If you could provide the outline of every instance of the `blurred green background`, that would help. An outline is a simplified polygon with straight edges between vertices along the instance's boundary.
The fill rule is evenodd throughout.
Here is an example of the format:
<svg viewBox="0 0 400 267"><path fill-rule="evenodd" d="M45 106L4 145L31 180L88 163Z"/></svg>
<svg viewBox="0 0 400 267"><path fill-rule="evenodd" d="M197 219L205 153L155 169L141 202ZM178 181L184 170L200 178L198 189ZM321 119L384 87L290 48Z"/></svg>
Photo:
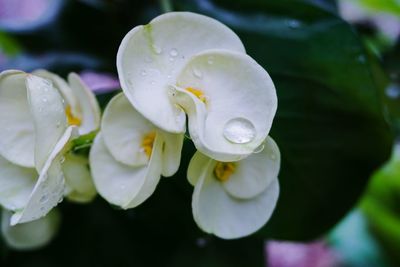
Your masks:
<svg viewBox="0 0 400 267"><path fill-rule="evenodd" d="M373 267L400 266L400 165L400 148L396 143L400 128L400 2L396 0L191 0L159 1L95 0L0 0L0 71L13 68L29 71L42 67L65 77L70 71L79 72L96 93L102 107L119 89L115 64L118 47L124 35L134 26L148 23L153 17L168 11L191 11L215 18L230 27L240 36L249 54L269 72L277 89L279 108L270 134L278 143L282 156L282 166L280 175L281 195L275 212L270 222L255 235L238 240L224 241L201 232L193 221L191 210L192 187L186 182L186 168L195 148L189 143L185 143L180 171L173 178L162 180L153 196L137 209L123 211L111 206L99 197L88 206L65 202L60 205L62 223L58 235L47 247L33 251L15 251L0 242L0 266L184 266L225 267L260 266L283 267Z"/></svg>

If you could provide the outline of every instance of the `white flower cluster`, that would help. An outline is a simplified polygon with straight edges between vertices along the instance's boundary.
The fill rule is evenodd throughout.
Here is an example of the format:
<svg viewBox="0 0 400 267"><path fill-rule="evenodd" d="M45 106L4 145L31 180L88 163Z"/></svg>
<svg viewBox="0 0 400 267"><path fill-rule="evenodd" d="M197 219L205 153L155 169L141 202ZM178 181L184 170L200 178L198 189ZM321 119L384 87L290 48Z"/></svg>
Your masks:
<svg viewBox="0 0 400 267"><path fill-rule="evenodd" d="M19 71L5 71L0 74L0 184L0 203L3 208L2 232L8 243L17 248L29 248L45 243L55 231L58 218L56 210L49 212L65 197L74 201L87 202L94 198L96 191L110 203L125 209L136 207L151 196L162 176L172 176L179 168L186 126L197 151L191 160L187 172L188 181L194 188L192 207L194 219L200 228L207 232L226 239L243 237L256 231L268 221L276 205L279 193L278 175L280 166L280 152L274 141L268 136L277 107L276 91L268 73L247 54L239 38L226 26L208 17L186 12L174 12L158 16L147 25L135 27L123 39L117 58L118 73L123 91L111 100L105 110L102 119L95 97L75 73L70 74L67 82L56 75L40 69L30 74ZM95 139L88 158L71 153L72 141L81 135L98 131L101 123L101 128Z"/></svg>

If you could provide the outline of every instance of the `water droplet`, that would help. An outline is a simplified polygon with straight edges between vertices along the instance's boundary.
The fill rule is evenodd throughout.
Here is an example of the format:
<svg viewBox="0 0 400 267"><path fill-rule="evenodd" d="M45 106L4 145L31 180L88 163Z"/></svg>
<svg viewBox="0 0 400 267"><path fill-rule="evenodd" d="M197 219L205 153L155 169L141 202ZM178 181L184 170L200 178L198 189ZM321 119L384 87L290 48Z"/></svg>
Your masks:
<svg viewBox="0 0 400 267"><path fill-rule="evenodd" d="M201 79L203 76L202 72L198 69L197 68L193 68L193 75L198 78Z"/></svg>
<svg viewBox="0 0 400 267"><path fill-rule="evenodd" d="M263 142L261 145L256 148L253 152L255 154L261 153L264 149L265 145Z"/></svg>
<svg viewBox="0 0 400 267"><path fill-rule="evenodd" d="M39 107L38 111L41 112L43 111L43 108L41 107Z"/></svg>
<svg viewBox="0 0 400 267"><path fill-rule="evenodd" d="M150 82L152 86L153 85L155 84L155 81L152 81Z"/></svg>
<svg viewBox="0 0 400 267"><path fill-rule="evenodd" d="M271 152L270 157L273 161L274 160L277 158L276 154L272 153Z"/></svg>
<svg viewBox="0 0 400 267"><path fill-rule="evenodd" d="M120 184L120 189L123 190L127 187L123 184L121 186Z"/></svg>
<svg viewBox="0 0 400 267"><path fill-rule="evenodd" d="M133 80L134 79L128 79L128 85L132 87L134 83Z"/></svg>
<svg viewBox="0 0 400 267"><path fill-rule="evenodd" d="M162 49L158 46L154 44L153 43L152 47L155 53L157 54L161 54L162 53Z"/></svg>
<svg viewBox="0 0 400 267"><path fill-rule="evenodd" d="M214 62L214 58L211 56L209 57L207 63L208 61L208 64L212 65Z"/></svg>
<svg viewBox="0 0 400 267"><path fill-rule="evenodd" d="M41 196L41 198L39 200L40 203L43 204L47 202L48 200L48 196L46 195L45 195Z"/></svg>
<svg viewBox="0 0 400 267"><path fill-rule="evenodd" d="M47 98L43 98L42 100L44 103L48 102L48 99Z"/></svg>
<svg viewBox="0 0 400 267"><path fill-rule="evenodd" d="M63 200L63 196L61 196L58 201L58 203L61 203Z"/></svg>
<svg viewBox="0 0 400 267"><path fill-rule="evenodd" d="M169 51L171 52L169 53L171 57L175 57L179 54L178 53L177 49L173 48Z"/></svg>
<svg viewBox="0 0 400 267"><path fill-rule="evenodd" d="M45 211L45 207L40 207L40 211L44 212Z"/></svg>
<svg viewBox="0 0 400 267"><path fill-rule="evenodd" d="M255 138L256 132L254 125L248 120L244 118L234 118L230 120L225 124L225 125L223 133L225 138L229 141L233 143L240 144L247 143L251 141Z"/></svg>
<svg viewBox="0 0 400 267"><path fill-rule="evenodd" d="M169 57L169 61L172 62L176 59L173 57Z"/></svg>
<svg viewBox="0 0 400 267"><path fill-rule="evenodd" d="M56 128L60 128L61 124L62 123L58 121L56 124Z"/></svg>
<svg viewBox="0 0 400 267"><path fill-rule="evenodd" d="M63 155L60 159L60 162L61 164L65 162L65 157Z"/></svg>
<svg viewBox="0 0 400 267"><path fill-rule="evenodd" d="M141 76L146 76L147 74L146 70L142 70L141 72Z"/></svg>
<svg viewBox="0 0 400 267"><path fill-rule="evenodd" d="M289 20L287 22L288 27L292 29L295 29L300 27L301 26L301 22L297 20L293 19Z"/></svg>
<svg viewBox="0 0 400 267"><path fill-rule="evenodd" d="M393 99L398 98L400 97L400 86L399 86L395 84L393 84L389 85L386 89L386 94L388 97Z"/></svg>

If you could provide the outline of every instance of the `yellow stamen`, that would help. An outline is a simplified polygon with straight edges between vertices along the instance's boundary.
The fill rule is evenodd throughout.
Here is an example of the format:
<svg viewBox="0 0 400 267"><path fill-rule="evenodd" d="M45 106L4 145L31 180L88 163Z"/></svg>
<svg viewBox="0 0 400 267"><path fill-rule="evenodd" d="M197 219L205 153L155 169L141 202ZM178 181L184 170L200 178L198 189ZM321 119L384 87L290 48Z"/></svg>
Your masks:
<svg viewBox="0 0 400 267"><path fill-rule="evenodd" d="M217 163L214 169L214 174L217 180L223 182L227 181L230 177L235 171L236 167L236 163L232 162L217 162Z"/></svg>
<svg viewBox="0 0 400 267"><path fill-rule="evenodd" d="M190 87L187 87L185 90L191 93L197 97L198 99L204 103L206 103L206 97L202 91L201 90Z"/></svg>
<svg viewBox="0 0 400 267"><path fill-rule="evenodd" d="M72 113L71 106L67 105L65 109L65 113L67 117L68 124L71 125L80 126L81 124L81 119L77 117L75 117Z"/></svg>
<svg viewBox="0 0 400 267"><path fill-rule="evenodd" d="M143 138L141 146L144 152L147 156L150 159L152 152L154 142L156 135L156 133L155 132L151 132L147 134Z"/></svg>

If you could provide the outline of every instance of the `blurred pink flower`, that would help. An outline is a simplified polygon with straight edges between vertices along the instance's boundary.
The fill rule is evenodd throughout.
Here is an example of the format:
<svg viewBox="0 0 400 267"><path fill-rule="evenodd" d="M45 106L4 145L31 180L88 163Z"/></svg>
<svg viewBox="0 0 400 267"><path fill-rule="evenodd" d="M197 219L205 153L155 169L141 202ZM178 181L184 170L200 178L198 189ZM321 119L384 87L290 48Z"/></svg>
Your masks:
<svg viewBox="0 0 400 267"><path fill-rule="evenodd" d="M337 256L323 241L319 241L308 243L301 243L281 241L268 241L266 245L267 261L267 266L270 267L339 267L339 261Z"/></svg>
<svg viewBox="0 0 400 267"><path fill-rule="evenodd" d="M111 74L105 73L101 73L88 71L84 71L80 73L80 75L81 79L88 85L90 89L96 93L103 93L118 90L120 89L120 86L119 81L117 77Z"/></svg>

